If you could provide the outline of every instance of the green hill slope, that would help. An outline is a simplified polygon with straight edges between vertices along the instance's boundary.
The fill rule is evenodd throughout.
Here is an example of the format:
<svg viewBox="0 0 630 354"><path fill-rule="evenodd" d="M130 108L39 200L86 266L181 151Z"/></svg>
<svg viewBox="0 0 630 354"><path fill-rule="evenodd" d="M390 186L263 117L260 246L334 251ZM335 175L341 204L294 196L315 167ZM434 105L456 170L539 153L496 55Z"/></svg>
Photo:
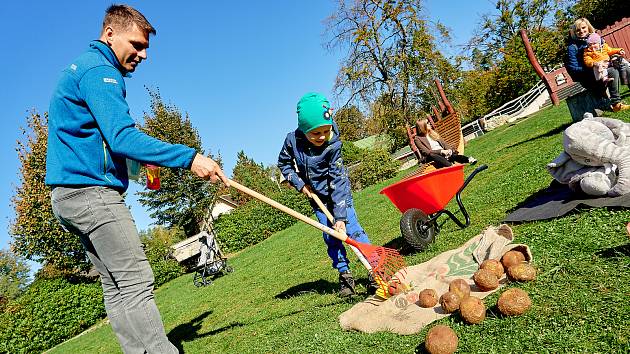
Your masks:
<svg viewBox="0 0 630 354"><path fill-rule="evenodd" d="M420 348L428 328L416 335L402 336L389 333L367 334L341 331L337 316L364 298L359 296L347 301L336 296L337 276L330 266L320 232L307 225L297 224L229 259L236 272L216 280L212 286L195 288L190 274L170 282L157 291L156 297L169 337L185 353L338 353L412 353ZM630 220L630 211L617 209L579 210L561 219L514 225L515 242L528 244L533 252L535 265L540 271L537 281L518 286L529 292L534 307L523 316L514 318L497 318L492 309L499 294L490 295L485 301L489 310L487 318L481 325L468 326L455 316L436 322L450 325L459 336L459 352L483 353L530 352L627 352L630 347L630 245L625 226ZM461 230L450 220L445 223L436 241L425 252L405 255L408 264L421 263L442 252L457 247L489 225L496 225L513 208L532 194L549 185L551 179L544 167L562 150L561 132L571 121L565 103L557 107L552 107L516 124L501 127L469 143L466 153L489 165L489 169L479 174L463 193L463 201L471 216L471 227ZM397 178L354 194L358 217L374 243L396 246L402 243L398 225L400 214L386 198L377 192ZM109 325L105 324L54 349L51 353L116 353L120 350ZM366 277L365 272L356 261L353 266L354 274L363 281ZM612 115L630 122L630 112ZM450 204L449 209L453 211L458 208ZM466 167L466 175L473 170Z"/></svg>

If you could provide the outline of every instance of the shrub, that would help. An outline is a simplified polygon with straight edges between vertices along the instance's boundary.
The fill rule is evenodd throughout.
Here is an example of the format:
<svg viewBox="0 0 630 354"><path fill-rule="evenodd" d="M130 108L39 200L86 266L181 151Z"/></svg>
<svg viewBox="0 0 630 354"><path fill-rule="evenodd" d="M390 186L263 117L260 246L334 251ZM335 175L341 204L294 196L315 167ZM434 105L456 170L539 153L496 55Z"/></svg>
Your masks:
<svg viewBox="0 0 630 354"><path fill-rule="evenodd" d="M392 160L388 152L384 150L380 150L376 149L364 154L362 161L359 165L350 172L350 178L353 190L359 190L372 185L389 178L393 177L396 173L400 164L398 161Z"/></svg>
<svg viewBox="0 0 630 354"><path fill-rule="evenodd" d="M363 148L357 147L354 143L347 141L349 142L344 141L342 145L342 151L341 151L344 163L347 166L360 161L366 149L361 149Z"/></svg>
<svg viewBox="0 0 630 354"><path fill-rule="evenodd" d="M7 304L4 313L0 314L0 353L22 353L41 352L54 346L80 333L106 316L103 303L102 290L99 283L84 279L72 281L63 278L51 279L40 278L30 285L23 295Z"/></svg>
<svg viewBox="0 0 630 354"><path fill-rule="evenodd" d="M171 280L176 278L185 273L185 268L178 263L172 256L172 250L170 246L180 241L184 238L183 230L176 228L167 229L163 227L159 226L141 234L141 239L145 247L145 253L153 271L155 279L155 288Z"/></svg>
<svg viewBox="0 0 630 354"><path fill-rule="evenodd" d="M217 236L223 251L234 252L258 243L267 238L272 234L292 225L298 220L262 202L256 200L252 200L228 214L221 215L214 223ZM282 192L275 193L269 197L284 205L301 213L308 215L311 211L310 205L306 197L292 188L282 188Z"/></svg>

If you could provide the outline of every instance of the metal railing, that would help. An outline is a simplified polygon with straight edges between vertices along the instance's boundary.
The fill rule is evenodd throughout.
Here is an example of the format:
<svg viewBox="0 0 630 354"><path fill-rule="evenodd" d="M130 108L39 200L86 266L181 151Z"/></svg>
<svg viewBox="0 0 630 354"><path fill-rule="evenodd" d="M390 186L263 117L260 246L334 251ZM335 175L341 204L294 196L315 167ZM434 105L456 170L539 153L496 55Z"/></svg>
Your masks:
<svg viewBox="0 0 630 354"><path fill-rule="evenodd" d="M526 93L521 96L506 103L489 113L482 117L486 120L499 116L507 116L511 117L515 116L520 113L526 108L546 90L546 88L542 80Z"/></svg>
<svg viewBox="0 0 630 354"><path fill-rule="evenodd" d="M467 141L480 136L484 134L484 132L480 124L478 119L477 119L463 126L462 126L461 130L465 141Z"/></svg>
<svg viewBox="0 0 630 354"><path fill-rule="evenodd" d="M546 91L546 88L543 81L541 80L525 94L506 103L481 118L486 121L495 117L502 116L514 117L522 112L534 102L540 95ZM466 142L467 141L473 139L484 134L484 130L479 123L480 119L476 119L462 127L462 134Z"/></svg>

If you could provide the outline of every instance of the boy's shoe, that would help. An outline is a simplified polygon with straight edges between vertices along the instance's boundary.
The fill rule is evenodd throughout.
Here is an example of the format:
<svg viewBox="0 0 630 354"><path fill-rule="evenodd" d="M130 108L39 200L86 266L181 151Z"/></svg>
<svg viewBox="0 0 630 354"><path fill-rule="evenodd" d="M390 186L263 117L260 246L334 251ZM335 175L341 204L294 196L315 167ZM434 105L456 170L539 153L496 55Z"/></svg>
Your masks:
<svg viewBox="0 0 630 354"><path fill-rule="evenodd" d="M355 283L352 275L349 270L344 272L339 273L339 278L340 286L339 295L343 297L351 296L351 295L355 294Z"/></svg>
<svg viewBox="0 0 630 354"><path fill-rule="evenodd" d="M627 105L621 102L618 103L613 105L612 104L612 108L613 112L617 112L626 110L630 109L630 105Z"/></svg>
<svg viewBox="0 0 630 354"><path fill-rule="evenodd" d="M469 157L468 159L468 163L471 165L475 165L477 163L477 159L476 159L473 157Z"/></svg>
<svg viewBox="0 0 630 354"><path fill-rule="evenodd" d="M368 278L368 284L367 291L368 295L374 295L379 288L379 284L376 281L373 275L374 274L370 272Z"/></svg>

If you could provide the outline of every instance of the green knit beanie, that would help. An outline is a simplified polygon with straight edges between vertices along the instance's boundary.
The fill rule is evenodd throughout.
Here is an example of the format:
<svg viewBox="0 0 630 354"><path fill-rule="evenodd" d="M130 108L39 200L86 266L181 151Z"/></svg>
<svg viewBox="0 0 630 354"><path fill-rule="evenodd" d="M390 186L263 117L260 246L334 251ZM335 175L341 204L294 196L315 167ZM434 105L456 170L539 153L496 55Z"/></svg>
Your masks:
<svg viewBox="0 0 630 354"><path fill-rule="evenodd" d="M297 105L298 125L298 129L304 133L306 133L312 130L325 125L332 125L332 115L330 111L330 103L322 94L311 92L302 96Z"/></svg>

